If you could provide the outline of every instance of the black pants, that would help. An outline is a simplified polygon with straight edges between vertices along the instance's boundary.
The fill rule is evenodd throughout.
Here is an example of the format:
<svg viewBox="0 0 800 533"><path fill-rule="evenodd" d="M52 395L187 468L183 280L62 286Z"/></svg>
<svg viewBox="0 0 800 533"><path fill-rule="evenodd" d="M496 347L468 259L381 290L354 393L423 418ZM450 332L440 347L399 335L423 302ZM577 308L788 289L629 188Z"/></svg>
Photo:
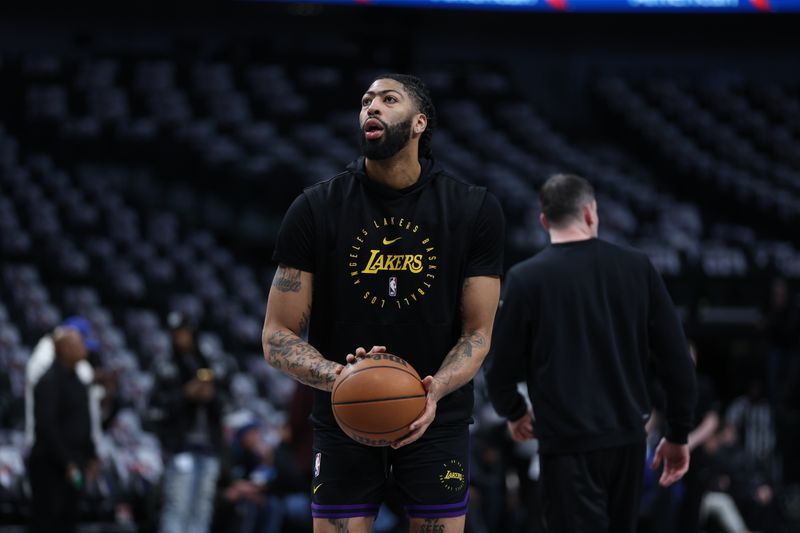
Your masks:
<svg viewBox="0 0 800 533"><path fill-rule="evenodd" d="M28 471L32 494L32 513L30 527L31 533L70 533L75 530L78 514L79 492L66 480L66 472L47 458L31 458L28 463Z"/></svg>
<svg viewBox="0 0 800 533"><path fill-rule="evenodd" d="M543 506L547 532L552 533L631 533L636 532L645 458L645 442L576 454L542 454L540 458Z"/></svg>

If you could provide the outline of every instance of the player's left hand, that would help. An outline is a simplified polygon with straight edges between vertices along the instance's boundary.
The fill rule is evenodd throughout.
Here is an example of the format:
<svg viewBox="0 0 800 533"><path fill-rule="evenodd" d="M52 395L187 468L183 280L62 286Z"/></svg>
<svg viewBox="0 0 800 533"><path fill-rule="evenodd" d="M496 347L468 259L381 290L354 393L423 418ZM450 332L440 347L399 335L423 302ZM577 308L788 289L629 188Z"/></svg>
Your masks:
<svg viewBox="0 0 800 533"><path fill-rule="evenodd" d="M405 446L414 442L422 436L433 421L435 417L439 395L438 391L441 384L430 375L421 380L426 391L426 403L425 408L420 417L409 425L410 432L404 437L392 444L391 447L395 449Z"/></svg>
<svg viewBox="0 0 800 533"><path fill-rule="evenodd" d="M523 416L515 421L508 421L507 425L510 433L514 441L521 442L534 438L533 427L533 416L530 410Z"/></svg>

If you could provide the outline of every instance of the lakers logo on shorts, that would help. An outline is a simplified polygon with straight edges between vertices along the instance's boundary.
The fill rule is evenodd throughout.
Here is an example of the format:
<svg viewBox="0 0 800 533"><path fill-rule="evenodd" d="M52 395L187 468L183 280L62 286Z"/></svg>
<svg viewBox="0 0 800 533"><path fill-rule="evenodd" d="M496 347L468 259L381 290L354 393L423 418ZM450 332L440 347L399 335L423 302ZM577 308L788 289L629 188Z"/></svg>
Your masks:
<svg viewBox="0 0 800 533"><path fill-rule="evenodd" d="M452 459L442 465L438 478L440 482L448 491L455 492L463 490L466 485L466 475L463 467L458 460Z"/></svg>

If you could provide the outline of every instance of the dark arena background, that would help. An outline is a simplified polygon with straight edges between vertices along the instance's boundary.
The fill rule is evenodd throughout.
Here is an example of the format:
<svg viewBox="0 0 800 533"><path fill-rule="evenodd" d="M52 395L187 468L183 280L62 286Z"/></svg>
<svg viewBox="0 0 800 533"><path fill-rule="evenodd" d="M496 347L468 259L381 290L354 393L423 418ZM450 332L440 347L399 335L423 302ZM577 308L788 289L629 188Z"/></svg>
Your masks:
<svg viewBox="0 0 800 533"><path fill-rule="evenodd" d="M70 315L88 319L100 344L92 363L103 378L102 424L95 435L101 460L98 478L82 487L79 532L156 532L162 507L163 452L154 402L157 366L173 356L168 314L175 310L198 330L198 342L224 386L222 461L214 504L213 531L310 531L309 490L312 461L307 421L309 392L267 365L260 350L265 301L276 266L270 258L283 214L302 188L335 174L358 155L358 100L376 74L388 71L418 74L430 85L440 118L432 149L438 161L464 179L487 187L500 199L507 221L506 268L545 247L548 235L539 226L536 190L552 173L569 172L586 176L597 188L601 238L645 250L663 276L697 354L697 372L705 377L704 413L717 425L703 448L702 489L730 503L703 513L702 531L730 531L727 513L738 513L751 531L800 532L800 76L800 2L771 0L580 1L576 0L297 3L150 1L138 2L2 2L0 19L0 532L25 531L31 512L25 429L26 366L38 342ZM536 445L515 445L485 398L479 374L467 532L541 532ZM649 474L643 487L640 532L670 532L676 506L689 487L660 491ZM406 531L407 520L389 497L374 530ZM263 460L244 477L237 458L247 446ZM232 488L245 481L259 485L259 496L249 499Z"/></svg>

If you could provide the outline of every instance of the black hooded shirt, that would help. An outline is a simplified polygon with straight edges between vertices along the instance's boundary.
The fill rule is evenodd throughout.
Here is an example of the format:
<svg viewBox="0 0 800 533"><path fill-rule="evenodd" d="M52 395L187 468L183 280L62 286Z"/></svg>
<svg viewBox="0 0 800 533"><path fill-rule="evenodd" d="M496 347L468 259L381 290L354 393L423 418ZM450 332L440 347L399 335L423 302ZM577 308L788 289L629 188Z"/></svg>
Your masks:
<svg viewBox="0 0 800 533"><path fill-rule="evenodd" d="M458 181L429 160L423 160L419 181L407 188L398 191L368 179L362 157L348 166L345 172L306 189L289 208L280 230L273 257L276 262L314 274L312 310L309 327L309 341L325 358L344 364L346 355L359 346L385 345L388 352L406 359L422 377L434 374L461 335L462 323L460 308L463 284L466 277L502 275L503 262L504 218L497 199L481 187ZM438 402L435 424L470 419L473 405L473 390L471 381ZM316 389L312 420L318 427L334 425L329 393Z"/></svg>

